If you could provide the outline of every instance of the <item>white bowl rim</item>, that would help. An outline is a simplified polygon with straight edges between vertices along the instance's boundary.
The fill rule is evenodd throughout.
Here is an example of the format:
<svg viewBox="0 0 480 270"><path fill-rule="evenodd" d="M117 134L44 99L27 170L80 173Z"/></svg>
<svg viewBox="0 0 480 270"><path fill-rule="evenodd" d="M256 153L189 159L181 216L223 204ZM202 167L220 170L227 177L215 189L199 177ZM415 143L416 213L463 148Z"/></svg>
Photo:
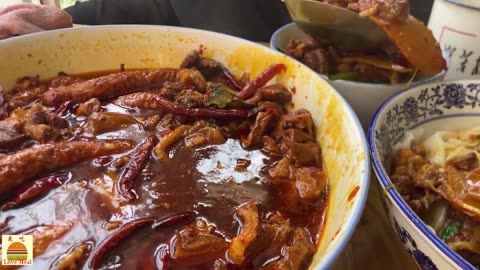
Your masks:
<svg viewBox="0 0 480 270"><path fill-rule="evenodd" d="M333 247L320 266L315 268L317 270L328 270L344 250L356 229L364 210L369 192L371 174L370 155L366 135L358 118L352 107L338 91L326 80L322 76L317 76L320 80L324 81L327 85L341 101L347 112L347 115L350 114L353 120L355 128L359 133L363 153L366 155L363 164L365 170L361 182L362 187L357 195L358 199L357 203L351 207L351 218L347 221L343 227L345 231L342 238L338 240L338 244ZM86 26L60 29L34 33L8 38L9 39L0 40L0 44L4 43L13 42L18 39L24 39L34 41L37 36L42 35L53 38L56 38L58 34L73 31L83 31L87 28L104 29L123 29L127 28L140 30L148 28L155 29L168 29L173 31L177 30L184 31L193 31L208 34L213 34L233 39L256 46L260 46L265 49L270 51L275 54L280 55L284 54L271 48L246 39L221 33L199 29L176 26L135 24L137 25L119 24L113 25L104 25ZM301 64L306 68L318 75L317 73L305 65Z"/></svg>
<svg viewBox="0 0 480 270"><path fill-rule="evenodd" d="M480 11L480 7L474 6L464 3L461 2L457 0L443 0L445 1L455 5L463 7L468 9L472 9L475 10Z"/></svg>
<svg viewBox="0 0 480 270"><path fill-rule="evenodd" d="M401 86L401 88L407 88L406 83L389 84L381 83L376 83L360 82L348 80L337 80L333 81L329 80L327 76L323 75L324 74L316 73L329 83L336 82L340 82L345 83L362 85L366 87L382 87ZM442 49L442 54L446 62L447 70L443 70L440 72L432 76L419 81L414 81L410 83L410 87L412 87L426 83L432 82L437 80L446 74L451 63L450 59ZM276 45L277 36L283 31L288 28L292 27L296 23L292 22L277 29L272 35L270 39L270 45L271 49L280 52L279 48Z"/></svg>
<svg viewBox="0 0 480 270"><path fill-rule="evenodd" d="M468 82L480 82L480 80L470 79L459 80L445 80L445 81L419 85L411 87L394 94L385 101L376 111L369 125L367 132L367 139L369 143L372 166L378 176L377 178L382 188L386 190L388 194L395 204L414 226L417 229L439 250L457 265L463 269L472 270L476 270L476 268L454 251L435 234L427 226L415 212L410 207L394 187L387 173L382 165L377 151L375 145L375 128L379 116L389 104L394 102L398 97L416 91L420 88L424 88L442 84L460 83L464 84ZM448 116L431 119L417 123L416 126L420 125L433 120L450 117ZM457 116L462 114L456 114Z"/></svg>

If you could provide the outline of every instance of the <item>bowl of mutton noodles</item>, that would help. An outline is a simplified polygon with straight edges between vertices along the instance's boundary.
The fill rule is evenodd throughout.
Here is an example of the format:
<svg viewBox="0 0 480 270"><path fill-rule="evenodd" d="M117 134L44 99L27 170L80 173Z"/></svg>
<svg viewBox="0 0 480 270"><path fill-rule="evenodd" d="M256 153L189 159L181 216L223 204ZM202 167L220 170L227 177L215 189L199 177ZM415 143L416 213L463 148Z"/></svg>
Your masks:
<svg viewBox="0 0 480 270"><path fill-rule="evenodd" d="M480 166L479 162L480 140L480 109L479 104L480 80L464 80L432 83L414 87L392 96L377 111L369 127L368 136L374 169L380 184L382 191L385 210L400 240L422 269L479 269L480 265Z"/></svg>
<svg viewBox="0 0 480 270"><path fill-rule="evenodd" d="M442 51L437 41L430 30L420 21L410 14L409 0L391 0L387 1L379 0L324 0L323 2L349 9L372 21L380 27L392 41L388 44L381 44L365 49L353 49L350 43L345 46L330 44L327 40L320 38L312 38L309 33L305 33L293 22L280 28L272 35L270 44L273 49L283 52L303 63L320 74L330 82L346 99L352 106L366 130L376 109L389 97L399 91L409 87L429 82L440 81L445 76L448 64L446 55Z"/></svg>
<svg viewBox="0 0 480 270"><path fill-rule="evenodd" d="M34 269L328 269L352 235L365 203L369 184L369 156L365 136L353 111L339 94L314 72L288 57L258 44L222 34L183 28L152 26L102 26L62 30L13 38L0 42L1 121L0 126L0 227L3 234L32 234L34 239Z"/></svg>

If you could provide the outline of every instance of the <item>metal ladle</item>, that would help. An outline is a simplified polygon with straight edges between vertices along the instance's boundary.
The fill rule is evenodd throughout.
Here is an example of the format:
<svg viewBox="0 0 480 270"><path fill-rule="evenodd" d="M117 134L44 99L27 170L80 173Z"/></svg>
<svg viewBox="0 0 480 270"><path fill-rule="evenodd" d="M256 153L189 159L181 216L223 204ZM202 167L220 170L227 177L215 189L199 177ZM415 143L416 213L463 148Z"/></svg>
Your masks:
<svg viewBox="0 0 480 270"><path fill-rule="evenodd" d="M318 1L312 0L282 0L286 5L293 21L297 24L300 29L313 38L322 41L327 41L333 46L338 48L353 49L366 49L377 48L391 43L388 37L382 29L373 22L367 18L362 17L350 10Z"/></svg>

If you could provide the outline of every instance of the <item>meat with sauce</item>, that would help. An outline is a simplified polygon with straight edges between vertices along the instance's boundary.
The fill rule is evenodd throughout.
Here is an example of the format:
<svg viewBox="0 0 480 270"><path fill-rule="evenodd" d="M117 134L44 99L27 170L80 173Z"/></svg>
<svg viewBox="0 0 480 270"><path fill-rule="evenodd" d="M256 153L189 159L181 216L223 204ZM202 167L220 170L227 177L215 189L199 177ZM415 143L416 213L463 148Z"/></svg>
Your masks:
<svg viewBox="0 0 480 270"><path fill-rule="evenodd" d="M410 10L408 0L324 0L323 2L330 4L335 5L342 7L347 8L360 14L364 16L377 16L382 19L388 22L403 22L408 18Z"/></svg>
<svg viewBox="0 0 480 270"><path fill-rule="evenodd" d="M13 234L33 233L35 240L35 267L42 269L246 269L259 269L263 267L307 269L318 241L310 235L318 235L323 225L327 196L327 178L322 163L320 146L316 144L316 129L311 114L305 109L289 112L285 109L292 98L292 92L281 84L267 81L245 71L239 79L217 60L202 56L197 50L187 55L179 68L78 74L59 73L56 78L46 81L33 77L20 79L13 90L0 94L1 115L0 128L0 221L2 232ZM274 64L267 73L269 77L285 71L282 64ZM250 91L244 96L236 96L244 87Z"/></svg>

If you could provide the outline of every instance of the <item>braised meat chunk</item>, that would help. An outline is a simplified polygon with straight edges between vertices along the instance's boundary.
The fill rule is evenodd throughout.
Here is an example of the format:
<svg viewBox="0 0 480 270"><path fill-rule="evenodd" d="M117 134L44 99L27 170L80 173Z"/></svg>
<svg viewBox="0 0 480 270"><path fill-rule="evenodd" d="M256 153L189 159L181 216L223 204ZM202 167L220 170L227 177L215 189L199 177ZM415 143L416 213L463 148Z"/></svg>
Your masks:
<svg viewBox="0 0 480 270"><path fill-rule="evenodd" d="M176 232L176 238L174 255L173 257L183 263L208 262L218 257L227 250L228 243L221 237L215 234L212 227L207 224L204 220L198 220L195 225L189 226L180 232Z"/></svg>
<svg viewBox="0 0 480 270"><path fill-rule="evenodd" d="M351 42L345 41L340 44L334 36L327 34L318 35L314 33L307 33L311 36L302 40L289 40L286 48L282 48L287 54L305 64L315 71L328 77L330 81L343 80L382 84L410 83L414 80L422 80L433 76L447 69L447 63L443 56L439 43L430 30L420 21L410 15L409 0L323 0L324 3L341 7L357 13L377 26L379 31L383 31L388 41L376 42L353 42L366 44L370 47L351 46Z"/></svg>
<svg viewBox="0 0 480 270"><path fill-rule="evenodd" d="M478 159L480 142L478 134L478 126L470 129L457 131L436 131L424 140L414 135L412 144L401 140L395 148L390 175L395 187L410 206L419 216L447 245L478 268L480 264L480 243L477 239L477 233L480 228L480 199L478 185L480 178L480 171Z"/></svg>

